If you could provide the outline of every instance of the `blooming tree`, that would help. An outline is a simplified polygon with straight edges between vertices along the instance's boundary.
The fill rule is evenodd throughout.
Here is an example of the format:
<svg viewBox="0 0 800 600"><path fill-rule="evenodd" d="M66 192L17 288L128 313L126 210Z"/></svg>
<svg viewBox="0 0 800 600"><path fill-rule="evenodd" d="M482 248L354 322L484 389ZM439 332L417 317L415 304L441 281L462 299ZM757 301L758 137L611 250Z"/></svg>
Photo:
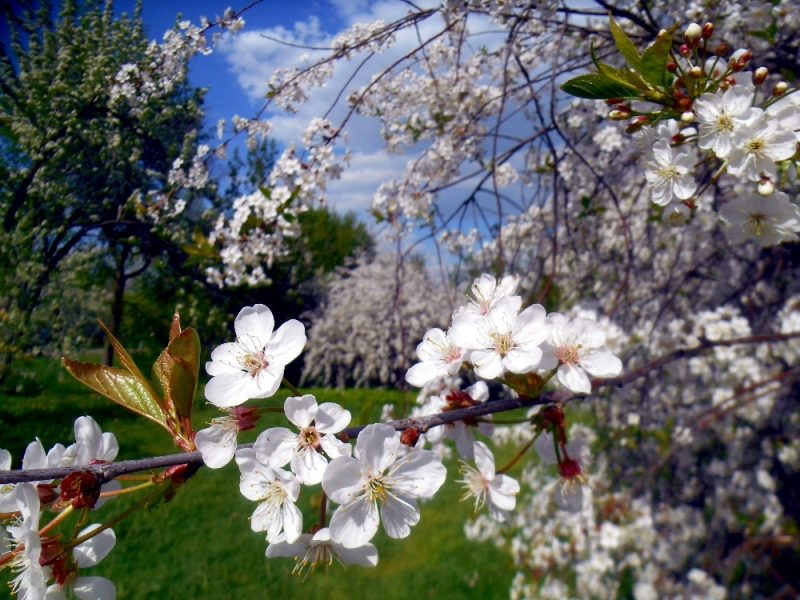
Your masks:
<svg viewBox="0 0 800 600"><path fill-rule="evenodd" d="M374 566L379 550L370 542L381 525L395 539L425 526L423 501L445 484L451 437L463 461L461 482L480 513L464 527L468 539L491 539L508 549L518 570L510 591L512 598L744 598L798 595L797 577L781 565L796 550L798 505L791 483L800 471L800 424L793 387L798 377L800 314L796 253L800 216L795 200L800 113L796 81L797 7L791 2L713 4L600 2L579 7L557 2L467 2L424 7L408 4L396 21L357 25L334 38L324 56L274 73L264 111L252 119L234 118L230 136L243 134L256 143L272 126L260 116L273 108L296 110L339 69L364 70L379 53L399 53L362 84L340 95L345 104L310 122L301 143L285 148L263 190L239 198L200 242L215 247L220 259L206 274L220 286L262 282L301 213L346 166L346 128L354 113L377 119L388 151L409 153L406 171L376 190L372 213L384 223L401 260L363 265L331 287L327 316L313 319L307 340L302 323L275 324L266 306L245 307L235 322L237 341L216 348L208 365L208 396L225 414L197 433L189 420L200 366L198 334L174 321L167 347L148 381L115 339L122 370L65 360L68 370L92 388L163 426L185 453L138 462L69 463L82 452L31 450L31 461L49 470L3 473L0 500L20 522L7 528L11 542L0 563L16 569L15 589L35 597L51 582L62 586L59 563L110 524L61 540L55 553L47 553L28 481L49 481L34 488L62 520L111 496L100 487L120 474L158 466L140 505L174 496L204 463L216 468L235 458L242 475L240 491L257 504L250 527L267 535L267 556L295 556L299 572L334 560ZM282 375L308 341L311 367L333 382L333 364L353 371L353 380L407 383L421 389L409 416L386 414L385 422L352 426L348 409L304 394ZM231 10L216 25L184 23L148 49L149 67L125 65L110 92L134 114L148 98L170 91L192 53L212 50L206 35L215 25L236 32L243 18ZM207 162L230 142L221 123L223 142L174 167L169 184L186 189L203 180ZM262 412L283 412L293 427L266 428L252 447L236 445L236 432L255 427ZM424 242L437 252L442 279L435 285L409 257ZM309 528L295 501L312 486L321 486L320 520ZM295 394L281 407L246 405L248 399L270 397L282 383ZM498 467L488 444L512 449L513 459ZM528 412L506 421L490 416L513 408ZM93 460L111 460L96 440ZM409 344L418 343L416 365L406 358ZM410 271L428 286L402 283ZM167 208L177 195L164 194L159 202Z"/></svg>

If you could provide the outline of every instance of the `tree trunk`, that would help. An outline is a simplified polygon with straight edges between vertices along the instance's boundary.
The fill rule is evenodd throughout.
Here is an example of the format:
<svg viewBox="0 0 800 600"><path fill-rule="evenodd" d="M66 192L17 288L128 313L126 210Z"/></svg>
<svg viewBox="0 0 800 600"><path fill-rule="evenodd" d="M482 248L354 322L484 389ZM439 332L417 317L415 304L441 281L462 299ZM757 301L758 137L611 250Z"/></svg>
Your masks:
<svg viewBox="0 0 800 600"><path fill-rule="evenodd" d="M117 266L114 283L114 293L112 305L111 320L108 324L108 328L115 337L118 337L122 319L124 299L124 292L128 276L125 272L125 264L130 252L130 246L124 245L118 257ZM114 355L114 350L109 339L105 339L102 363L107 366L112 366Z"/></svg>

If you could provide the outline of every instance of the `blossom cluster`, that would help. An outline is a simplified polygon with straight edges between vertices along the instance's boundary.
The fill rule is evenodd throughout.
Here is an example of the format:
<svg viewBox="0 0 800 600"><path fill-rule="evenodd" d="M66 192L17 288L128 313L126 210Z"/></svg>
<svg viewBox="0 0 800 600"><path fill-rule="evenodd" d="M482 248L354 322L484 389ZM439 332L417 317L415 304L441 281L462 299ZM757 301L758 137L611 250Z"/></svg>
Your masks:
<svg viewBox="0 0 800 600"><path fill-rule="evenodd" d="M98 564L114 547L117 540L112 529L96 524L83 527L72 540L66 540L60 535L44 534L49 528L40 528L43 507L58 512L68 512L73 508L87 507L92 510L99 507L107 500L100 495L120 489L119 481L113 480L102 485L88 472L77 472L59 481L50 480L0 485L0 513L18 515L13 523L0 529L0 548L10 551L10 567L15 575L10 582L12 593L26 599L66 599L70 593L79 598L91 598L99 600L115 600L117 591L112 581L102 577L80 575L80 570ZM92 417L84 416L77 419L74 425L75 442L67 447L56 443L47 453L38 438L27 446L22 461L22 470L44 469L94 464L112 461L118 453L118 443L113 433L103 433ZM0 449L0 470L10 470L12 458L8 451Z"/></svg>

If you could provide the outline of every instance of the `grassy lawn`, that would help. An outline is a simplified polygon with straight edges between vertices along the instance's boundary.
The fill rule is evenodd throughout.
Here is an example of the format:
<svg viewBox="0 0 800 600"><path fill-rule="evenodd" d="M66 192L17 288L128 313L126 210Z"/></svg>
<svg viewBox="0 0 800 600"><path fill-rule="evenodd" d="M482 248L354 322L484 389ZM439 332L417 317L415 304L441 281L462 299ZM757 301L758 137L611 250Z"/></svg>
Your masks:
<svg viewBox="0 0 800 600"><path fill-rule="evenodd" d="M460 503L461 487L455 483L458 465L456 460L446 462L449 478L436 496L421 507L421 520L406 540L391 540L381 532L373 541L379 550L379 565L373 569L349 565L346 571L336 564L328 570L318 570L306 579L291 575L292 559L266 559L264 535L250 531L248 518L257 505L245 499L238 491L238 470L233 463L217 471L203 469L183 487L173 501L136 514L116 525L117 547L100 565L81 574L106 576L116 583L119 599L272 598L376 599L441 598L506 598L514 571L508 553L489 544L467 543L462 526L472 513L472 503ZM93 416L104 430L114 432L120 442L119 460L176 452L166 431L83 387L66 373L55 360L35 359L17 367L24 375L12 381L15 389L36 393L30 396L0 394L0 446L12 452L17 469L25 447L37 434L47 449L57 442L71 443L73 419L85 414ZM321 401L336 401L352 412L355 421L377 420L384 402L402 403L412 400L393 390L317 390L307 390ZM317 520L320 486L302 488L300 504L307 529ZM107 503L94 514L94 522L110 519L138 498L132 493ZM280 415L265 415L255 432L244 432L240 441L252 441L257 433L272 424L286 423ZM219 413L201 400L195 410L196 429ZM287 393L282 392L262 404L281 405ZM9 597L7 585L0 585L0 598ZM8 571L1 572L0 579L8 581Z"/></svg>

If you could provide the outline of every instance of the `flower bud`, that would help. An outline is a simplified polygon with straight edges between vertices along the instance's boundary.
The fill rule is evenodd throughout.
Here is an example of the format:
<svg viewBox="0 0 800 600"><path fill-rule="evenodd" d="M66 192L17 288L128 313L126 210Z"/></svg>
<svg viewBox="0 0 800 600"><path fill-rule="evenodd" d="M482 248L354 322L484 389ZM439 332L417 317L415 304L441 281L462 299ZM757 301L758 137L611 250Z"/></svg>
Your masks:
<svg viewBox="0 0 800 600"><path fill-rule="evenodd" d="M401 443L410 447L414 447L418 440L420 435L420 433L418 429L412 427L406 429L401 433L400 438Z"/></svg>
<svg viewBox="0 0 800 600"><path fill-rule="evenodd" d="M667 71L672 72L674 72L673 73L677 71L677 65L674 61L668 60L666 63L666 67Z"/></svg>
<svg viewBox="0 0 800 600"><path fill-rule="evenodd" d="M760 67L754 71L753 76L753 82L755 85L759 85L763 84L767 77L769 73L768 69L765 67Z"/></svg>
<svg viewBox="0 0 800 600"><path fill-rule="evenodd" d="M748 49L739 49L731 57L728 63L729 68L735 72L738 72L743 70L753 55Z"/></svg>
<svg viewBox="0 0 800 600"><path fill-rule="evenodd" d="M624 120L628 119L630 113L618 110L614 110L609 113L608 117L613 120Z"/></svg>
<svg viewBox="0 0 800 600"><path fill-rule="evenodd" d="M736 84L736 82L734 78L730 76L724 78L720 84L720 88L723 90L727 90L728 89L732 86Z"/></svg>
<svg viewBox="0 0 800 600"><path fill-rule="evenodd" d="M772 90L772 94L775 96L782 96L786 92L788 88L788 84L783 81L776 83Z"/></svg>
<svg viewBox="0 0 800 600"><path fill-rule="evenodd" d="M691 23L685 31L684 35L684 39L686 43L689 47L697 47L700 43L703 31L699 25L695 23Z"/></svg>
<svg viewBox="0 0 800 600"><path fill-rule="evenodd" d="M702 35L703 39L709 39L713 34L715 27L713 23L707 22L702 28Z"/></svg>
<svg viewBox="0 0 800 600"><path fill-rule="evenodd" d="M100 487L100 482L94 474L88 471L74 471L62 479L61 486L60 498L65 501L71 501L73 508L77 509L86 506L93 508L99 498L101 492Z"/></svg>
<svg viewBox="0 0 800 600"><path fill-rule="evenodd" d="M686 57L690 56L691 52L690 47L686 44L684 44L680 46L679 51L682 56Z"/></svg>
<svg viewBox="0 0 800 600"><path fill-rule="evenodd" d="M681 114L681 122L687 124L692 123L695 119L695 114L691 111L687 111Z"/></svg>
<svg viewBox="0 0 800 600"><path fill-rule="evenodd" d="M690 69L688 74L690 78L696 79L700 79L702 76L702 68L698 66L695 66Z"/></svg>
<svg viewBox="0 0 800 600"><path fill-rule="evenodd" d="M648 120L647 116L642 115L635 118L632 122L627 125L626 130L625 128L626 133L630 134L640 130Z"/></svg>
<svg viewBox="0 0 800 600"><path fill-rule="evenodd" d="M624 103L624 99L620 98L610 98L605 100L605 102L608 106L612 106L618 104Z"/></svg>
<svg viewBox="0 0 800 600"><path fill-rule="evenodd" d="M716 48L713 53L719 56L723 56L730 52L730 47L727 43L723 41Z"/></svg>
<svg viewBox="0 0 800 600"><path fill-rule="evenodd" d="M774 184L768 177L762 178L757 187L758 193L763 196L769 196L774 192L775 188Z"/></svg>
<svg viewBox="0 0 800 600"><path fill-rule="evenodd" d="M692 105L692 99L687 97L681 97L676 100L675 104L675 108L682 111L686 111L691 109Z"/></svg>

